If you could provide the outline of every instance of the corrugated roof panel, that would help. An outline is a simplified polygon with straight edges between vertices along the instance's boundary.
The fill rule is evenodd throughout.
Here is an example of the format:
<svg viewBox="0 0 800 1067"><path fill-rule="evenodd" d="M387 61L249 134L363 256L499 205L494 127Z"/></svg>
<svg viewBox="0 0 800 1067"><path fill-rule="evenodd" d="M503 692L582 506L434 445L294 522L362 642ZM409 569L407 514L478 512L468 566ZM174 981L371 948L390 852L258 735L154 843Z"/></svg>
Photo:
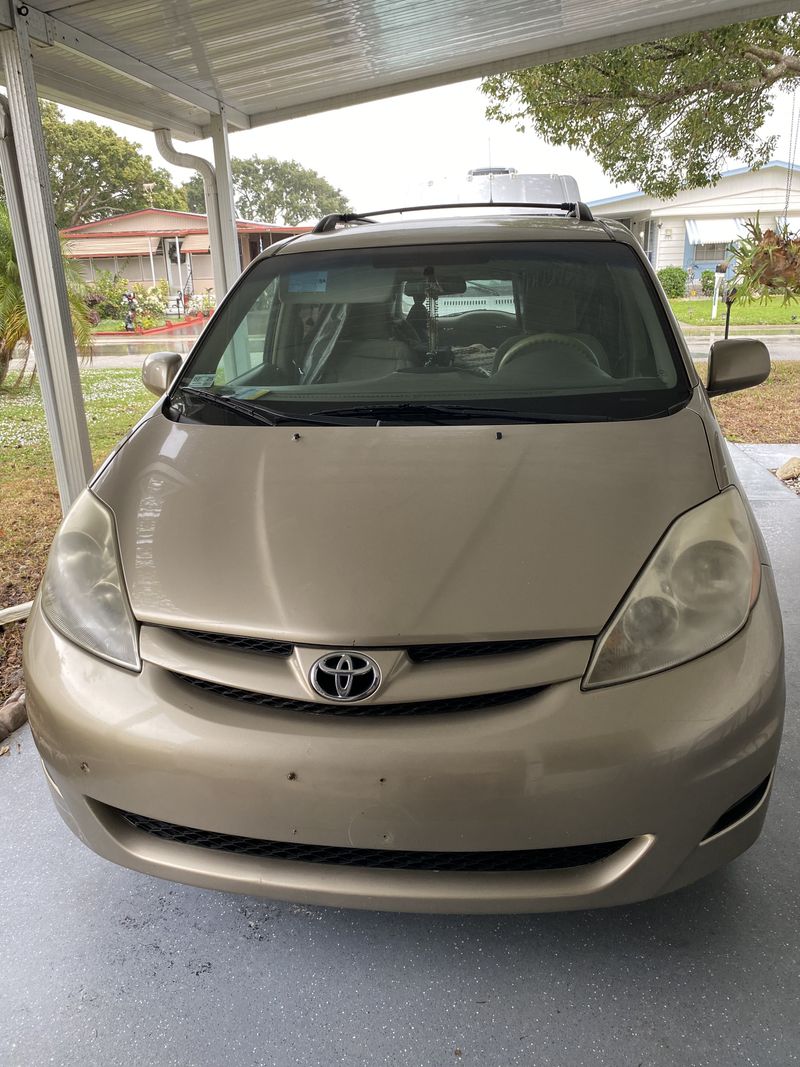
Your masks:
<svg viewBox="0 0 800 1067"><path fill-rule="evenodd" d="M316 0L241 0L229 5L215 0L139 0L134 6L113 0L42 0L36 5L67 26L83 32L230 106L261 123L541 61L548 61L617 45L789 10L792 5L768 0L612 0L440 0L348 0L347 4ZM189 136L208 123L208 108L182 102L163 88L156 90L106 65L80 59L60 46L36 48L35 60L42 87L57 99L146 126L166 125Z"/></svg>
<svg viewBox="0 0 800 1067"><path fill-rule="evenodd" d="M166 127L191 139L199 138L209 121L208 112L176 98L168 93L130 78L118 71L114 71L86 57L58 46L45 46L34 42L33 53L37 84L44 97L109 118L148 128Z"/></svg>

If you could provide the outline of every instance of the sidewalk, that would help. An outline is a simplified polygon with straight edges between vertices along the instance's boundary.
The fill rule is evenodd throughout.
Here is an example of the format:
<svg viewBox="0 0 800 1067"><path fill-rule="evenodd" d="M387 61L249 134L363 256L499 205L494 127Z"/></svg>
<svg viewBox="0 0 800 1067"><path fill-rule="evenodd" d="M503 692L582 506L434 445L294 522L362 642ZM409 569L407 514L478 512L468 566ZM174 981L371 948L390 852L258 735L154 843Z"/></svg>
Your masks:
<svg viewBox="0 0 800 1067"><path fill-rule="evenodd" d="M753 337L764 342L769 350L772 360L800 360L800 333L788 333L785 327L776 328L781 332L768 333L764 327L755 327L749 331L745 329L737 333L731 333L731 337ZM683 333L693 359L707 359L711 345L715 342L723 338L723 331L713 332L706 328L696 328L682 327Z"/></svg>

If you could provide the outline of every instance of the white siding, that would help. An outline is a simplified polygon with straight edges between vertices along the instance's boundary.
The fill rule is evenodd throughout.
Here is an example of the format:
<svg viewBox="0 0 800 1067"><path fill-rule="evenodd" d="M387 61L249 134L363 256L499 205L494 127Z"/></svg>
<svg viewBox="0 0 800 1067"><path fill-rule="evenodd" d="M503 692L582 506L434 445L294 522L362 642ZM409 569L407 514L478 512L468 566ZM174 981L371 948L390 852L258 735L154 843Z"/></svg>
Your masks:
<svg viewBox="0 0 800 1067"><path fill-rule="evenodd" d="M659 231L656 260L654 264L655 269L659 270L666 266L683 266L685 243L685 223L683 219L659 219L662 225Z"/></svg>
<svg viewBox="0 0 800 1067"><path fill-rule="evenodd" d="M758 171L749 171L723 176L715 187L682 191L672 201L661 201L639 194L593 205L593 211L600 218L633 219L631 229L639 237L648 218L655 224L661 223L653 263L656 270L669 265L684 266L686 219L754 218L758 215L765 225L774 227L777 217L785 214L787 167L774 163ZM800 215L800 177L794 183L789 200L789 214Z"/></svg>
<svg viewBox="0 0 800 1067"><path fill-rule="evenodd" d="M196 229L201 230L207 228L207 219L205 215L189 213L173 212L146 209L141 211L104 219L80 229L80 233L90 234L95 230L103 234L114 232L159 232L170 233L174 231L181 232L187 229Z"/></svg>
<svg viewBox="0 0 800 1067"><path fill-rule="evenodd" d="M192 254L192 265L194 286L196 291L203 290L207 288L213 288L213 273L211 257L209 254Z"/></svg>

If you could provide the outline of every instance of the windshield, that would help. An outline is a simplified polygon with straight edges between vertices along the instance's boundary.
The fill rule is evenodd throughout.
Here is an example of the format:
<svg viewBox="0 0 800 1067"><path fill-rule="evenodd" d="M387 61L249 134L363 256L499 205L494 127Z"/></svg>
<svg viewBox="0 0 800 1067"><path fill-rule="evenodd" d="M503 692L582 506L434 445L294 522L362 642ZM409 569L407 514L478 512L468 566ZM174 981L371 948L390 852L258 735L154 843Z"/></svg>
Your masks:
<svg viewBox="0 0 800 1067"><path fill-rule="evenodd" d="M261 261L246 274L214 318L182 371L177 388L184 414L207 421L240 421L244 405L286 417L327 413L334 417L406 416L435 411L437 420L500 417L639 418L663 414L689 399L689 383L670 328L649 279L633 250L621 243L565 241L385 248L277 255Z"/></svg>

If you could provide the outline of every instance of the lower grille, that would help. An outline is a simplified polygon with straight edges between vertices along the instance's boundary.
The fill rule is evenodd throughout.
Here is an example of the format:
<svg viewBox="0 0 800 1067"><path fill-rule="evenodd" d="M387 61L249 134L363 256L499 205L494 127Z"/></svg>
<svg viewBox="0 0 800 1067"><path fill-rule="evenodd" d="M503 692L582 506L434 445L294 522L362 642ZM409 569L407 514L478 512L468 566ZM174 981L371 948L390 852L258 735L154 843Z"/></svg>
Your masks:
<svg viewBox="0 0 800 1067"><path fill-rule="evenodd" d="M479 710L528 699L540 693L545 687L532 687L503 692L426 701L376 704L345 703L339 704L330 704L280 697L237 688L181 674L174 673L174 677L204 691L238 701L275 710L344 716L371 717L407 716Z"/></svg>
<svg viewBox="0 0 800 1067"><path fill-rule="evenodd" d="M769 785L771 776L767 776L756 788L744 796L725 812L710 829L702 840L706 840L731 826L757 807L765 795Z"/></svg>
<svg viewBox="0 0 800 1067"><path fill-rule="evenodd" d="M379 869L462 872L503 872L556 870L587 866L609 857L622 848L628 840L546 849L481 852L432 852L308 845L264 840L205 831L173 824L118 810L118 815L136 829L172 842L242 855L299 862Z"/></svg>

